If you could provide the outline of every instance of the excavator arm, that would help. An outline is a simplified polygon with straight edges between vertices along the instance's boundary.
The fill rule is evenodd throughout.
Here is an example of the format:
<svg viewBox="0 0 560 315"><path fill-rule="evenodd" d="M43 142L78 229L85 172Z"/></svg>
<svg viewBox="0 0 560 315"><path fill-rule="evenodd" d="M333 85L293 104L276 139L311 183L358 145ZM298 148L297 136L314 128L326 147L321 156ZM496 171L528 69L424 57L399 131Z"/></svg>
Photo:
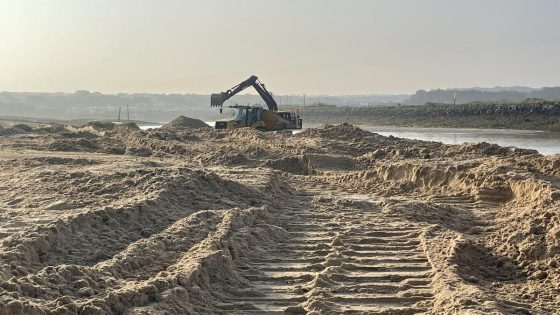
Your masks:
<svg viewBox="0 0 560 315"><path fill-rule="evenodd" d="M257 92L265 102L269 110L273 111L277 111L278 107L276 102L270 93L265 87L258 79L258 77L253 75L246 80L233 87L225 92L217 93L211 95L211 107L222 107L224 102L235 95L252 85Z"/></svg>

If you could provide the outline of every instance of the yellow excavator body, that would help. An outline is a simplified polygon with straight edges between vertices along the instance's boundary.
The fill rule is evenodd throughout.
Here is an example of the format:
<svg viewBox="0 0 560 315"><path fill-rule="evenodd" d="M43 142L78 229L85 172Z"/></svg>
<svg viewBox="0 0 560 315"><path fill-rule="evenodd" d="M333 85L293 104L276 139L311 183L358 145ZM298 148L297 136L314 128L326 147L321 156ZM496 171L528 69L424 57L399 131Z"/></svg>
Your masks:
<svg viewBox="0 0 560 315"><path fill-rule="evenodd" d="M216 129L233 129L246 127L250 127L265 131L272 131L288 129L297 129L295 128L290 128L292 124L281 115L278 113L260 107L244 106L235 105L230 107L233 108L233 117L228 119L221 119L216 121L215 126Z"/></svg>

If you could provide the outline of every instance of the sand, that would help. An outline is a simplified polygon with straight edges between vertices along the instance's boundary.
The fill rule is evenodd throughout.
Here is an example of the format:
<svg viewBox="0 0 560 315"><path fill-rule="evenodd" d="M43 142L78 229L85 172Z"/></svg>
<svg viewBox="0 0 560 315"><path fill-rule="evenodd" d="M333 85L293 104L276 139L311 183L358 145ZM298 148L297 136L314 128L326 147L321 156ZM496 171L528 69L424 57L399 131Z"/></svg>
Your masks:
<svg viewBox="0 0 560 315"><path fill-rule="evenodd" d="M166 124L161 127L161 129L165 130L169 130L185 128L207 128L211 127L199 119L189 118L184 116L180 116Z"/></svg>
<svg viewBox="0 0 560 315"><path fill-rule="evenodd" d="M380 136L347 124L309 129L295 135L242 129L230 131L207 128L168 128L145 130L90 124L82 128L4 127L0 140L0 314L346 314L554 314L560 305L560 217L558 213L560 194L560 156L543 156L533 151L481 143L458 146Z"/></svg>

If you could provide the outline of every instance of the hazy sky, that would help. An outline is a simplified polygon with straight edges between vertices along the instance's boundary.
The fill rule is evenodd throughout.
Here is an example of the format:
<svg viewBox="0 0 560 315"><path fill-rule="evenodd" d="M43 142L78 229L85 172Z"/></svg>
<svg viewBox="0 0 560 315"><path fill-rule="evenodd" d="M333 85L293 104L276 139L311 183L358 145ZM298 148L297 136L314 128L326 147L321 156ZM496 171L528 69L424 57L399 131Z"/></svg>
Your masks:
<svg viewBox="0 0 560 315"><path fill-rule="evenodd" d="M209 93L224 90L255 73L275 93L350 94L413 92L418 89L458 87L527 85L534 87L560 85L560 0L462 0L197 0L0 0L0 91L71 91L82 89L104 92L148 92Z"/></svg>

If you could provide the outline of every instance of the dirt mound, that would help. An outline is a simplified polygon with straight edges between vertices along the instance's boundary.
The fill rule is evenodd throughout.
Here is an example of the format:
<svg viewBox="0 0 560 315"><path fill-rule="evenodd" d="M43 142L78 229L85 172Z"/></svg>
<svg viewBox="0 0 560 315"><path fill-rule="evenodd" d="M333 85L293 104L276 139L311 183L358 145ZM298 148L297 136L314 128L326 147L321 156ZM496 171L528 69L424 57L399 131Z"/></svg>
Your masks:
<svg viewBox="0 0 560 315"><path fill-rule="evenodd" d="M81 152L95 152L113 154L121 155L125 154L127 148L122 142L115 139L114 138L100 137L88 132L82 132L78 133L65 134L63 138L56 136L47 139L45 145L42 149L54 151Z"/></svg>
<svg viewBox="0 0 560 315"><path fill-rule="evenodd" d="M120 124L116 124L116 129L123 128L121 129L132 130L141 130L141 129L136 123L132 122L127 122Z"/></svg>
<svg viewBox="0 0 560 315"><path fill-rule="evenodd" d="M439 205L431 203L414 201L407 201L393 200L389 199L383 204L382 212L390 216L407 217L415 221L427 222L433 224L437 224L456 231L467 232L473 231L475 227L478 227L479 222L473 221L469 216L469 211L463 208L451 206L452 205Z"/></svg>
<svg viewBox="0 0 560 315"><path fill-rule="evenodd" d="M450 146L449 145L445 151L445 154L451 156L459 154L464 154L469 153L474 155L503 156L510 156L533 155L539 155L538 151L534 150L526 149L522 149L515 147L502 147L498 145L484 142L480 143L467 143L460 145Z"/></svg>
<svg viewBox="0 0 560 315"><path fill-rule="evenodd" d="M310 164L309 160L305 154L300 156L286 157L285 158L270 160L266 161L265 165L269 166L275 169L295 174L308 175L312 173L313 169Z"/></svg>
<svg viewBox="0 0 560 315"><path fill-rule="evenodd" d="M555 178L550 176L543 177L539 174L530 173L522 177L518 175L516 179L509 181L513 197L508 205L505 217L497 220L499 227L496 232L489 236L487 242L499 253L518 263L531 281L544 281L543 285L548 285L560 279L560 275L558 271L560 267L560 215L557 210L560 205L560 188L556 181L550 182L544 178Z"/></svg>
<svg viewBox="0 0 560 315"><path fill-rule="evenodd" d="M475 283L479 283L483 281L509 281L523 277L514 262L507 258L493 253L491 249L471 241L466 241L458 244L453 255L453 260L457 263L458 273L462 278L468 282Z"/></svg>
<svg viewBox="0 0 560 315"><path fill-rule="evenodd" d="M296 135L298 137L318 137L331 139L336 140L344 140L349 141L358 140L365 137L371 137L380 136L363 130L350 124L346 123L335 125L324 125L317 128L310 128L305 130L301 132Z"/></svg>
<svg viewBox="0 0 560 315"><path fill-rule="evenodd" d="M111 122L93 121L89 121L82 127L89 128L90 128L97 131L110 131L114 129L115 128L115 124Z"/></svg>
<svg viewBox="0 0 560 315"><path fill-rule="evenodd" d="M125 152L126 155L130 155L142 157L147 157L152 155L152 151L150 149L142 147L127 147L126 151Z"/></svg>
<svg viewBox="0 0 560 315"><path fill-rule="evenodd" d="M250 160L242 153L231 150L227 150L221 149L221 150L200 154L197 158L201 165L224 165L228 166L239 165L243 165L250 164Z"/></svg>
<svg viewBox="0 0 560 315"><path fill-rule="evenodd" d="M314 170L352 170L356 168L356 160L352 158L343 155L337 156L338 155L315 154L308 154L306 155L310 162L310 164Z"/></svg>
<svg viewBox="0 0 560 315"><path fill-rule="evenodd" d="M134 122L118 122L118 123L98 121L90 121L81 127L77 127L67 126L67 130L75 132L87 132L94 133L99 135L103 135L107 132L110 132L120 130L141 130Z"/></svg>
<svg viewBox="0 0 560 315"><path fill-rule="evenodd" d="M34 129L30 126L25 124L15 124L17 125L13 125L12 128L20 130L24 132L30 132Z"/></svg>
<svg viewBox="0 0 560 315"><path fill-rule="evenodd" d="M17 124L7 128L0 128L0 136L7 136L19 134L32 132L34 130L31 126L23 124Z"/></svg>
<svg viewBox="0 0 560 315"><path fill-rule="evenodd" d="M210 128L210 126L198 119L186 117L184 116L180 116L161 127L162 129L167 130L179 129L190 128Z"/></svg>
<svg viewBox="0 0 560 315"><path fill-rule="evenodd" d="M57 124L53 123L46 126L45 126L35 129L43 133L59 133L68 131L66 127L65 126L61 124Z"/></svg>
<svg viewBox="0 0 560 315"><path fill-rule="evenodd" d="M443 144L435 142L410 140L398 138L391 136L383 136L363 130L358 127L344 123L337 125L324 125L318 128L313 128L307 129L295 135L294 138L303 139L319 139L323 144L324 152L317 152L309 151L305 153L322 153L350 155L354 157L358 157L363 156L364 159L376 160L385 159L392 160L396 158L398 159L433 158L441 156L442 152L441 148Z"/></svg>
<svg viewBox="0 0 560 315"><path fill-rule="evenodd" d="M22 132L14 128L2 128L4 129L0 129L0 136L8 136L18 134Z"/></svg>

